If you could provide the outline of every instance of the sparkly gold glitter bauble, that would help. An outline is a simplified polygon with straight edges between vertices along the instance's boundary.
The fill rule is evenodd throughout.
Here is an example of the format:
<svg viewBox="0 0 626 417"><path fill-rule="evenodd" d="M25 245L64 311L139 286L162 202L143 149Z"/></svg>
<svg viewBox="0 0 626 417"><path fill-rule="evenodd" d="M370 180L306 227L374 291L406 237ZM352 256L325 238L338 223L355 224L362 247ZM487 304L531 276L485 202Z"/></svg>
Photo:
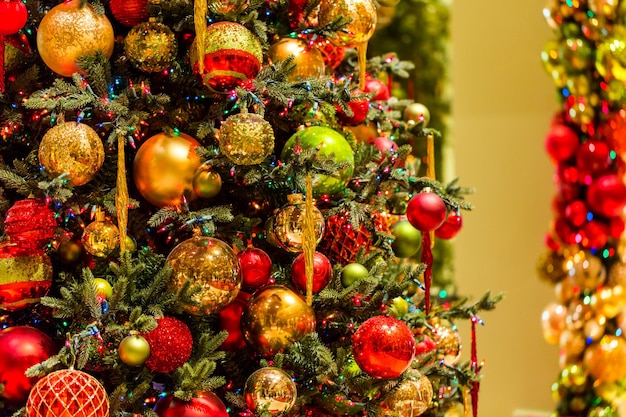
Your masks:
<svg viewBox="0 0 626 417"><path fill-rule="evenodd" d="M79 57L93 54L100 52L109 59L112 55L114 44L114 32L111 24L105 14L97 14L91 5L77 0L70 0L59 4L46 13L41 21L37 31L37 46L39 54L46 65L53 71L60 75L68 77L80 70L76 62Z"/></svg>
<svg viewBox="0 0 626 417"><path fill-rule="evenodd" d="M273 235L278 244L287 251L296 253L303 251L303 240L305 216L305 203L302 194L292 194L288 196L288 205L281 208L275 213L272 228ZM316 245L320 242L324 234L325 228L325 222L322 214L317 207L313 206L312 219Z"/></svg>
<svg viewBox="0 0 626 417"><path fill-rule="evenodd" d="M421 415L428 409L432 402L433 396L433 388L431 382L424 374L418 380L408 379L400 383L398 387L384 397L382 403L385 416L415 417Z"/></svg>
<svg viewBox="0 0 626 417"><path fill-rule="evenodd" d="M607 286L599 288L595 294L591 297L591 306L595 309L596 313L610 319L617 316L626 306L626 292L621 285L616 285L614 286Z"/></svg>
<svg viewBox="0 0 626 417"><path fill-rule="evenodd" d="M324 58L321 52L315 47L310 47L308 43L304 40L299 38L283 38L271 45L268 51L268 56L270 63L275 64L279 62L284 61L291 56L294 58L293 63L295 66L294 70L287 75L287 79L294 82L299 81L311 77L318 78L325 74L325 67Z"/></svg>
<svg viewBox="0 0 626 417"><path fill-rule="evenodd" d="M559 383L575 392L580 392L580 389L585 387L587 381L588 375L584 367L580 364L572 364L565 367L561 372L559 376Z"/></svg>
<svg viewBox="0 0 626 417"><path fill-rule="evenodd" d="M125 53L133 65L138 69L145 72L159 72L167 69L170 64L175 57L177 52L177 42L174 34L166 25L156 22L145 22L137 25L130 30L124 41Z"/></svg>
<svg viewBox="0 0 626 417"><path fill-rule="evenodd" d="M566 324L567 328L575 330L582 330L585 322L592 318L594 314L594 308L589 304L584 304L582 300L578 299L572 301L568 307L568 315L566 318Z"/></svg>
<svg viewBox="0 0 626 417"><path fill-rule="evenodd" d="M79 186L87 183L94 177L104 162L104 148L101 140L96 132L88 125L75 122L66 122L57 125L48 130L43 137L39 146L38 155L39 161L50 178L55 178L62 174L67 174L67 178L72 185Z"/></svg>
<svg viewBox="0 0 626 417"><path fill-rule="evenodd" d="M332 22L340 16L351 21L338 32L336 37L328 38L331 42L343 47L352 48L365 43L370 39L374 32L377 21L377 15L376 8L372 0L343 0L338 2L334 0L322 0L319 6L318 19L320 27L326 25Z"/></svg>
<svg viewBox="0 0 626 417"><path fill-rule="evenodd" d="M290 411L295 404L297 396L297 388L291 377L287 373L281 369L273 367L264 367L253 372L246 381L244 388L244 395L247 407L255 413L268 412L272 415L281 415Z"/></svg>
<svg viewBox="0 0 626 417"><path fill-rule="evenodd" d="M150 354L150 346L147 340L143 337L139 335L129 335L121 341L118 347L118 353L121 361L130 366L138 367L144 365Z"/></svg>
<svg viewBox="0 0 626 417"><path fill-rule="evenodd" d="M568 276L564 267L566 259L564 255L554 251L547 251L541 255L537 263L537 271L539 278L549 283L554 284L558 283Z"/></svg>
<svg viewBox="0 0 626 417"><path fill-rule="evenodd" d="M585 337L582 331L569 329L565 328L560 336L559 343L559 354L562 360L566 363L579 361L583 352L584 352L586 345Z"/></svg>
<svg viewBox="0 0 626 417"><path fill-rule="evenodd" d="M211 169L199 169L194 176L192 183L194 192L198 197L205 198L212 198L218 195L222 186L222 180L220 174Z"/></svg>
<svg viewBox="0 0 626 417"><path fill-rule="evenodd" d="M302 337L315 331L316 320L314 310L296 293L284 286L275 285L259 289L249 301L241 319L241 325L245 341L254 350L265 356L271 356L288 348Z"/></svg>
<svg viewBox="0 0 626 417"><path fill-rule="evenodd" d="M412 126L415 125L420 125L426 127L430 120L430 113L427 107L420 103L412 103L407 106L403 112L403 120Z"/></svg>
<svg viewBox="0 0 626 417"><path fill-rule="evenodd" d="M231 247L221 240L209 237L196 236L182 242L171 251L166 260L166 264L174 270L169 283L170 290L175 291L179 290L188 279L192 286L200 286L200 290L191 298L196 304L183 305L184 310L193 315L207 315L218 312L235 299L241 287L242 279L238 258Z"/></svg>
<svg viewBox="0 0 626 417"><path fill-rule="evenodd" d="M97 257L106 257L112 253L119 245L119 230L114 224L104 218L104 216L101 212L101 215L97 215L96 220L88 225L85 229L81 238L81 241L86 251L91 254Z"/></svg>
<svg viewBox="0 0 626 417"><path fill-rule="evenodd" d="M599 286L605 283L607 275L606 269L601 260L598 256L593 255L589 252L579 251L567 259L564 266L570 280L576 285L583 289L593 290Z"/></svg>
<svg viewBox="0 0 626 417"><path fill-rule="evenodd" d="M609 383L618 381L626 376L626 342L623 337L604 335L600 341L589 345L585 351L583 362L585 367L594 378L601 382Z"/></svg>
<svg viewBox="0 0 626 417"><path fill-rule="evenodd" d="M611 37L607 38L598 45L596 55L596 68L599 74L608 80L617 80L622 82L626 82L626 63L623 58L626 51L626 29L622 26L615 27Z"/></svg>
<svg viewBox="0 0 626 417"><path fill-rule="evenodd" d="M135 185L142 196L149 202L157 207L174 206L180 206L185 199L190 200L195 197L192 182L201 161L195 150L200 145L198 141L184 133L173 134L169 133L160 133L151 137L139 148L133 163L133 172Z"/></svg>
<svg viewBox="0 0 626 417"><path fill-rule="evenodd" d="M22 250L15 246L0 246L0 310L13 311L25 308L39 302L41 297L46 295L52 284L53 274L52 264L48 256L43 252L38 254Z"/></svg>
<svg viewBox="0 0 626 417"><path fill-rule="evenodd" d="M246 10L249 5L249 0L209 0L208 3L209 10L213 13L225 15L226 14L239 14L245 10Z"/></svg>
<svg viewBox="0 0 626 417"><path fill-rule="evenodd" d="M274 133L270 123L265 120L258 114L243 112L235 115L229 116L221 125L219 136L219 142L220 152L235 164L242 165L252 165L261 163L265 158L273 152L274 148Z"/></svg>

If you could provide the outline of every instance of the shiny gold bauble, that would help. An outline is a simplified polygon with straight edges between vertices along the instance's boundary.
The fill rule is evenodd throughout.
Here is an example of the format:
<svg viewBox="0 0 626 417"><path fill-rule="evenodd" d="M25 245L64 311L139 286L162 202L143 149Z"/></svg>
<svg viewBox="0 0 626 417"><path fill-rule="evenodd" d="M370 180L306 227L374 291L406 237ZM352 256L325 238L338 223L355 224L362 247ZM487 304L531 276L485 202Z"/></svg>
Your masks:
<svg viewBox="0 0 626 417"><path fill-rule="evenodd" d="M138 367L144 365L150 354L150 346L147 340L143 337L139 335L129 335L120 342L118 349L118 353L121 361L130 366Z"/></svg>
<svg viewBox="0 0 626 417"><path fill-rule="evenodd" d="M584 352L586 345L585 336L581 330L564 329L559 338L559 353L563 362L567 363L579 361L583 352Z"/></svg>
<svg viewBox="0 0 626 417"><path fill-rule="evenodd" d="M587 0L588 8L593 11L595 15L611 18L615 17L616 8L619 2L618 0Z"/></svg>
<svg viewBox="0 0 626 417"><path fill-rule="evenodd" d="M368 42L375 30L377 21L377 14L375 5L372 0L345 0L338 2L331 0L322 0L319 6L318 19L320 27L326 25L332 22L340 16L350 20L337 34L337 36L329 39L334 44L348 48L352 48Z"/></svg>
<svg viewBox="0 0 626 417"><path fill-rule="evenodd" d="M413 417L421 415L430 407L433 397L433 388L431 382L424 374L418 379L408 379L401 382L399 386L383 398L383 408L385 416L390 416Z"/></svg>
<svg viewBox="0 0 626 417"><path fill-rule="evenodd" d="M112 223L105 219L99 220L97 219L86 227L81 238L81 241L86 251L92 255L99 257L106 257L112 253L119 245L119 229Z"/></svg>
<svg viewBox="0 0 626 417"><path fill-rule="evenodd" d="M428 334L435 342L437 346L438 357L444 361L449 366L453 366L457 364L460 359L461 349L461 342L459 333L453 328L452 324L444 320L435 320L431 325L432 328Z"/></svg>
<svg viewBox="0 0 626 417"><path fill-rule="evenodd" d="M403 120L412 126L417 125L421 125L422 127L426 127L430 120L430 113L427 107L420 103L411 103L404 109L403 114Z"/></svg>
<svg viewBox="0 0 626 417"><path fill-rule="evenodd" d="M68 77L79 70L76 60L81 56L92 55L99 51L108 58L112 56L114 45L114 32L111 24L106 15L96 13L91 5L85 2L81 8L81 0L70 0L59 4L46 13L41 21L37 31L37 45L39 54L46 65L53 71L60 75Z"/></svg>
<svg viewBox="0 0 626 417"><path fill-rule="evenodd" d="M595 309L596 313L610 319L616 317L626 306L626 292L621 285L616 285L614 286L608 286L600 288L597 291L591 298L591 306Z"/></svg>
<svg viewBox="0 0 626 417"><path fill-rule="evenodd" d="M177 42L174 34L166 25L156 22L145 22L137 25L130 30L124 41L124 46L125 52L131 63L138 69L145 72L159 72L165 70L176 56L177 50Z"/></svg>
<svg viewBox="0 0 626 417"><path fill-rule="evenodd" d="M196 153L195 149L200 145L198 141L184 133L173 134L169 133L159 133L148 139L139 149L134 159L133 168L134 182L141 195L149 202L157 207L174 206L180 206L185 199L190 200L195 197L192 183L197 170L201 163L200 157Z"/></svg>
<svg viewBox="0 0 626 417"><path fill-rule="evenodd" d="M274 64L285 60L291 56L294 58L293 62L295 69L286 76L289 81L297 82L310 77L318 78L325 74L325 67L324 58L321 52L315 47L310 47L308 43L304 40L299 38L283 38L271 45L268 51L268 56L270 63Z"/></svg>
<svg viewBox="0 0 626 417"><path fill-rule="evenodd" d="M278 368L272 367L264 367L252 373L246 381L244 388L244 397L248 408L257 414L265 411L272 415L281 415L290 411L295 404L297 397L297 388L291 377L284 371Z"/></svg>
<svg viewBox="0 0 626 417"><path fill-rule="evenodd" d="M609 270L608 275L608 283L611 285L617 285L626 286L626 262L619 260L613 264Z"/></svg>
<svg viewBox="0 0 626 417"><path fill-rule="evenodd" d="M5 45L4 56L5 73L9 73L25 67L28 62L28 58L32 53L27 37L23 32L10 35L4 35L4 42Z"/></svg>
<svg viewBox="0 0 626 417"><path fill-rule="evenodd" d="M599 257L587 252L581 251L574 254L565 261L565 268L570 279L574 285L579 286L582 290L586 289L590 290L594 290L599 286L605 283L607 276L606 268Z"/></svg>
<svg viewBox="0 0 626 417"><path fill-rule="evenodd" d="M590 341L598 341L605 333L606 324L607 320L606 317L600 315L592 318L586 322L583 327L583 333L586 339Z"/></svg>
<svg viewBox="0 0 626 417"><path fill-rule="evenodd" d="M585 367L593 377L601 383L612 383L626 377L626 341L621 337L604 335L600 341L589 345L585 351L583 363Z"/></svg>
<svg viewBox="0 0 626 417"><path fill-rule="evenodd" d="M265 158L273 152L274 148L274 133L270 123L257 114L244 112L229 116L221 125L219 136L219 140L220 152L235 164L242 165L252 165L261 163Z"/></svg>
<svg viewBox="0 0 626 417"><path fill-rule="evenodd" d="M47 175L52 179L65 173L71 185L78 186L88 183L94 177L104 162L104 147L97 133L88 125L75 122L67 122L54 126L45 133L39 145L38 154L39 161L44 168Z"/></svg>
<svg viewBox="0 0 626 417"><path fill-rule="evenodd" d="M626 33L623 27L617 27L612 36L600 43L597 48L596 59L596 68L601 75L608 80L617 80L622 82L626 82L626 64L621 57L626 53L626 41L624 37Z"/></svg>
<svg viewBox="0 0 626 417"><path fill-rule="evenodd" d="M275 285L262 288L256 292L250 300L241 318L241 326L245 340L251 348L265 356L271 356L288 348L300 338L315 331L315 314L313 308L305 303L303 299L296 293L284 286Z"/></svg>
<svg viewBox="0 0 626 417"><path fill-rule="evenodd" d="M542 311L541 320L544 339L551 344L558 344L561 333L566 328L566 318L568 314L568 310L565 306L555 303L551 303Z"/></svg>
<svg viewBox="0 0 626 417"><path fill-rule="evenodd" d="M94 278L93 281L95 285L96 289L96 295L104 299L109 299L112 297L113 291L111 284L106 280L102 278Z"/></svg>
<svg viewBox="0 0 626 417"><path fill-rule="evenodd" d="M186 281L190 281L192 287L199 286L201 290L192 297L195 304L183 305L184 310L193 315L207 315L218 312L234 300L239 292L242 282L241 270L237 256L229 245L218 239L202 236L196 236L182 242L171 251L166 260L166 264L173 270L169 285L171 291L178 291Z"/></svg>
<svg viewBox="0 0 626 417"><path fill-rule="evenodd" d="M274 216L272 226L272 234L278 244L287 251L297 253L303 250L305 211L305 203L301 194L292 194L288 196L288 204L277 211ZM319 243L324 235L325 227L325 223L323 215L317 207L313 206L312 217L310 220L313 224L316 245Z"/></svg>
<svg viewBox="0 0 626 417"><path fill-rule="evenodd" d="M568 276L564 267L566 258L563 254L550 250L541 255L537 263L537 271L539 278L549 283L554 284L558 283Z"/></svg>
<svg viewBox="0 0 626 417"><path fill-rule="evenodd" d="M194 194L201 198L212 198L218 195L222 186L222 180L220 174L211 169L199 169L193 177L192 183Z"/></svg>
<svg viewBox="0 0 626 417"><path fill-rule="evenodd" d="M594 314L594 308L589 304L585 304L580 300L573 300L568 307L568 315L566 318L566 324L567 328L574 330L582 330L584 323L592 318Z"/></svg>
<svg viewBox="0 0 626 417"><path fill-rule="evenodd" d="M81 258L84 250L83 246L79 241L71 239L66 239L61 242L58 247L57 252L62 263L70 265L78 262Z"/></svg>

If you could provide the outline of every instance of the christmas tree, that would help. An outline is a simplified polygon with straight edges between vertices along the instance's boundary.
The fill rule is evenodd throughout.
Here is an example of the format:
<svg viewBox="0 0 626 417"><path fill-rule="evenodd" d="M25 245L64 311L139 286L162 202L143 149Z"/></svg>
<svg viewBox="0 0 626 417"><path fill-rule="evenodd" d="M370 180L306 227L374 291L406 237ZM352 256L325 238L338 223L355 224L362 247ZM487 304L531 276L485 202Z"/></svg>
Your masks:
<svg viewBox="0 0 626 417"><path fill-rule="evenodd" d="M547 342L559 345L559 362L561 370L552 388L557 404L554 416L623 416L626 381L626 349L624 313L626 305L625 281L624 210L626 203L626 186L624 182L624 128L626 120L624 88L626 80L623 64L623 55L626 48L623 23L626 16L626 2L622 1L552 1L543 13L556 36L544 46L541 56L546 69L556 84L560 107L554 118L545 140L546 151L555 165L555 182L557 191L553 201L554 220L546 238L547 251L540 259L538 266L540 277L554 286L557 300L546 307L542 315L542 329Z"/></svg>
<svg viewBox="0 0 626 417"><path fill-rule="evenodd" d="M469 320L474 331L481 311L492 309L499 298L487 294L477 301L432 297L434 244L454 237L461 230L461 210L470 209L465 187L436 181L434 148L440 132L429 127L429 109L414 100L392 97L391 90L414 66L391 53L367 57L367 44L374 33L380 5L368 0L328 1L203 0L162 2L141 0L79 1L4 0L0 4L2 53L0 172L3 225L0 291L0 385L3 416L320 416L331 415L446 416L477 415L480 366L473 337L469 362L461 363L456 320Z"/></svg>

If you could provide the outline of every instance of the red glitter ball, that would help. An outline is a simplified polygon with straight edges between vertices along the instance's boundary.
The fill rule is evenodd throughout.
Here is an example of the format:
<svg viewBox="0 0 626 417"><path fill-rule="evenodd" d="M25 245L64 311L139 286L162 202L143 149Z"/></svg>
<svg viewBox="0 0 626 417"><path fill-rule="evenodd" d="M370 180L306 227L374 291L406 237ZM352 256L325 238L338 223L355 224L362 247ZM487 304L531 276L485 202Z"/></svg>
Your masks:
<svg viewBox="0 0 626 417"><path fill-rule="evenodd" d="M167 373L172 371L184 364L189 358L192 352L193 342L192 334L186 324L179 320L171 317L164 317L157 320L158 324L155 329L142 335L150 344L150 355L145 364L151 371L156 372Z"/></svg>
<svg viewBox="0 0 626 417"><path fill-rule="evenodd" d="M53 211L47 205L43 200L31 199L17 201L8 211L4 223L6 232L12 242L17 244L23 248L35 250L41 249L46 242L54 236L54 230L57 226Z"/></svg>

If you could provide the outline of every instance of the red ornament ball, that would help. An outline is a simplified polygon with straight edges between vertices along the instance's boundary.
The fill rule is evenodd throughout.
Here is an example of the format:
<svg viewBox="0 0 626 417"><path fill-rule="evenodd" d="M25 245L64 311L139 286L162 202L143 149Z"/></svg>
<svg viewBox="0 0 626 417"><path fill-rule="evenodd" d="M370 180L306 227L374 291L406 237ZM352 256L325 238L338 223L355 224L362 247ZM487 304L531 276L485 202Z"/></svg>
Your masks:
<svg viewBox="0 0 626 417"><path fill-rule="evenodd" d="M583 177L588 176L595 176L608 172L612 162L611 154L612 150L605 141L593 140L589 140L579 146L576 155L576 163L579 171ZM591 181L584 178L584 182Z"/></svg>
<svg viewBox="0 0 626 417"><path fill-rule="evenodd" d="M315 252L313 258L312 292L317 293L326 287L332 278L332 264L325 255L319 252ZM303 252L294 259L292 266L292 281L299 290L306 292L306 286L305 257Z"/></svg>
<svg viewBox="0 0 626 417"><path fill-rule="evenodd" d="M609 236L616 239L621 237L626 227L626 224L624 220L620 217L615 217L610 219L609 224Z"/></svg>
<svg viewBox="0 0 626 417"><path fill-rule="evenodd" d="M20 0L4 0L0 2L0 35L8 35L16 33L23 28L26 23L28 16L27 6Z"/></svg>
<svg viewBox="0 0 626 417"><path fill-rule="evenodd" d="M390 92L388 87L386 83L376 78L367 78L365 86L364 91L370 93L372 100L377 101L384 101L389 100L390 96Z"/></svg>
<svg viewBox="0 0 626 417"><path fill-rule="evenodd" d="M353 114L350 116L343 111L340 106L336 106L337 112L337 117L340 122L346 125L350 125L352 126L360 124L366 120L369 110L369 99L363 98L350 100L345 104L349 107ZM359 90L355 90L354 94L358 95L364 93Z"/></svg>
<svg viewBox="0 0 626 417"><path fill-rule="evenodd" d="M50 259L46 253L40 250L34 251L14 245L1 245L0 250L0 310L13 311L23 309L39 302L41 297L46 295L52 284L53 276L53 268Z"/></svg>
<svg viewBox="0 0 626 417"><path fill-rule="evenodd" d="M185 323L177 319L170 317L164 317L157 320L158 325L155 329L142 335L148 342L150 346L150 355L145 364L151 371L156 372L167 373L172 371L184 364L189 358L191 354L193 345L193 340L191 332Z"/></svg>
<svg viewBox="0 0 626 417"><path fill-rule="evenodd" d="M87 417L109 417L109 401L106 391L100 382L92 376L84 372L71 369L66 369L53 372L38 381L33 387L29 395L26 405L26 417L47 417L58 416Z"/></svg>
<svg viewBox="0 0 626 417"><path fill-rule="evenodd" d="M626 201L626 186L618 176L614 175L606 175L597 179L590 184L586 192L587 202L593 212L605 217L616 217L622 215Z"/></svg>
<svg viewBox="0 0 626 417"><path fill-rule="evenodd" d="M53 212L43 200L33 199L27 199L18 201L8 210L4 221L5 231L9 236L12 243L16 243L21 247L34 250L39 250L43 249L43 245L54 236L54 232L57 225Z"/></svg>
<svg viewBox="0 0 626 417"><path fill-rule="evenodd" d="M421 192L410 199L407 206L406 212L407 218L412 225L417 229L423 232L433 231L439 228L445 221L447 213L447 209L443 200L437 194L429 192Z"/></svg>
<svg viewBox="0 0 626 417"><path fill-rule="evenodd" d="M454 212L450 213L444 222L440 227L435 230L435 236L441 239L451 239L455 237L460 231L462 227L462 217L460 212Z"/></svg>
<svg viewBox="0 0 626 417"><path fill-rule="evenodd" d="M147 0L111 0L110 5L111 11L116 20L126 27L134 27L140 23L147 22L150 16L147 10Z"/></svg>
<svg viewBox="0 0 626 417"><path fill-rule="evenodd" d="M27 378L24 373L30 367L47 359L56 353L57 349L51 338L40 330L26 326L17 326L4 329L0 334L0 383L5 387L0 394L0 399L11 404L23 403L28 397L30 389L39 378Z"/></svg>
<svg viewBox="0 0 626 417"><path fill-rule="evenodd" d="M607 225L600 221L596 220L593 220L586 223L579 231L580 239L580 244L584 249L601 248L607 245L609 229Z"/></svg>
<svg viewBox="0 0 626 417"><path fill-rule="evenodd" d="M575 131L562 124L554 124L551 128L546 137L545 142L545 148L550 157L556 162L565 161L574 155L579 145L579 141L578 136Z"/></svg>
<svg viewBox="0 0 626 417"><path fill-rule="evenodd" d="M378 161L379 164L385 161L385 153L388 152L392 153L397 151L398 147L396 143L390 138L385 136L380 136L369 140L370 144L374 145L381 153L381 157Z"/></svg>
<svg viewBox="0 0 626 417"><path fill-rule="evenodd" d="M241 317L248 304L251 294L240 291L234 301L218 312L220 330L224 330L228 332L228 335L226 339L219 348L226 350L233 351L244 348L246 345L241 328Z"/></svg>
<svg viewBox="0 0 626 417"><path fill-rule="evenodd" d="M352 343L352 351L355 361L363 371L373 378L384 379L397 378L410 367L415 354L415 340L411 331L405 322L395 318L386 316L375 316L362 323L353 336Z"/></svg>
<svg viewBox="0 0 626 417"><path fill-rule="evenodd" d="M564 213L566 218L572 226L576 227L580 227L587 222L588 214L589 210L587 206L584 201L580 200L575 200L565 206Z"/></svg>
<svg viewBox="0 0 626 417"><path fill-rule="evenodd" d="M227 409L224 404L218 396L212 392L207 391L203 391L196 394L197 396L192 398L188 401L184 401L171 395L162 398L156 404L155 411L159 417L229 417Z"/></svg>
<svg viewBox="0 0 626 417"><path fill-rule="evenodd" d="M242 287L249 289L255 289L267 283L271 275L272 269L272 261L268 254L261 249L253 247L247 247L244 251L237 253L242 275Z"/></svg>
<svg viewBox="0 0 626 417"><path fill-rule="evenodd" d="M345 55L346 48L334 44L327 39L318 35L316 39L317 40L313 41L315 46L321 53L323 57L326 68L330 68L332 70L336 69L341 63Z"/></svg>

